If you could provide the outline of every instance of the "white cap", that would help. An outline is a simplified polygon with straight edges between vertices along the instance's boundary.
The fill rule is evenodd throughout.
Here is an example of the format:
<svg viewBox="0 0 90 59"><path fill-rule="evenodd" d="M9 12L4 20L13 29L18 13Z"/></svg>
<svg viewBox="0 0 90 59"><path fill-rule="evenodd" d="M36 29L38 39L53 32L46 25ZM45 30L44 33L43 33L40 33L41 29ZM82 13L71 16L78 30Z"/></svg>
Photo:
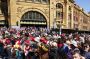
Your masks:
<svg viewBox="0 0 90 59"><path fill-rule="evenodd" d="M35 41L38 42L40 42L40 37L35 37Z"/></svg>

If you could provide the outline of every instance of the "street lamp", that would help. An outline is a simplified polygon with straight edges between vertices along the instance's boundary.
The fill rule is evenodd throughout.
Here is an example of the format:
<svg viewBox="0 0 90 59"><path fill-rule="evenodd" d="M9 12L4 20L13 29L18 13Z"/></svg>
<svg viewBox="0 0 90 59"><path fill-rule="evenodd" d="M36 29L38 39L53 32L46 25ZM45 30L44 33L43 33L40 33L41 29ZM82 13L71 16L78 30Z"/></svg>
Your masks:
<svg viewBox="0 0 90 59"><path fill-rule="evenodd" d="M57 28L56 23L56 18L54 18L53 25L53 29Z"/></svg>
<svg viewBox="0 0 90 59"><path fill-rule="evenodd" d="M58 22L57 25L59 29L59 33L61 36L62 30L62 24L60 20L58 21L56 22Z"/></svg>
<svg viewBox="0 0 90 59"><path fill-rule="evenodd" d="M58 20L59 24L58 22L59 29L59 33L61 36L62 32L62 26L63 26L67 25L63 22L62 21L61 19L59 22Z"/></svg>
<svg viewBox="0 0 90 59"><path fill-rule="evenodd" d="M59 33L61 36L62 32L62 20L60 20L59 23Z"/></svg>

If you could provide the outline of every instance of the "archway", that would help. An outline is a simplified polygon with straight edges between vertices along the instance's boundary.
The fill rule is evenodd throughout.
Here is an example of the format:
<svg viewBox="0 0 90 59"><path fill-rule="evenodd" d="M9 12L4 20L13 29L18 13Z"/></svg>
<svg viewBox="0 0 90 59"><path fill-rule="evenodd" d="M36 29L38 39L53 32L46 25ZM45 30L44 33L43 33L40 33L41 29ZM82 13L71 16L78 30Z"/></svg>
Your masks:
<svg viewBox="0 0 90 59"><path fill-rule="evenodd" d="M29 11L27 12L21 17L20 24L21 27L24 26L37 27L47 27L47 21L43 14L39 13L41 12L33 11Z"/></svg>

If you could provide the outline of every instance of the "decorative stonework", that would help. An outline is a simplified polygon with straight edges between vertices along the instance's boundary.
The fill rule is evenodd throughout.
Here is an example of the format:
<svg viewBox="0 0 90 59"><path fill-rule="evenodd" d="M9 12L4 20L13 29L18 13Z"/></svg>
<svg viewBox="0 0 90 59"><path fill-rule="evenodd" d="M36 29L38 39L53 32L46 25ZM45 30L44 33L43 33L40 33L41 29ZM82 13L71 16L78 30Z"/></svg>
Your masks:
<svg viewBox="0 0 90 59"><path fill-rule="evenodd" d="M22 8L24 7L18 7L17 10L18 13L22 12Z"/></svg>
<svg viewBox="0 0 90 59"><path fill-rule="evenodd" d="M45 10L45 14L48 14L49 13L48 9L43 9Z"/></svg>

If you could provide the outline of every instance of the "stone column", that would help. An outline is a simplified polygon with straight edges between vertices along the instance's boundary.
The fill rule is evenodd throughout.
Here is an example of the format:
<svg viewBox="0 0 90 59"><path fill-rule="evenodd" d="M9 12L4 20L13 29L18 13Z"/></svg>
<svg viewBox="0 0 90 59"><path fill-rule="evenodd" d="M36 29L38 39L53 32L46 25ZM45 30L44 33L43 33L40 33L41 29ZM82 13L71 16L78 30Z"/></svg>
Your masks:
<svg viewBox="0 0 90 59"><path fill-rule="evenodd" d="M68 13L69 9L68 11L69 5L66 5L66 27L68 30Z"/></svg>
<svg viewBox="0 0 90 59"><path fill-rule="evenodd" d="M0 1L0 15L1 13L1 0Z"/></svg>
<svg viewBox="0 0 90 59"><path fill-rule="evenodd" d="M72 9L71 14L72 14L71 17L71 29L75 28L72 26L74 26L74 22L73 15L74 15L73 11L74 11L72 6L71 11Z"/></svg>

